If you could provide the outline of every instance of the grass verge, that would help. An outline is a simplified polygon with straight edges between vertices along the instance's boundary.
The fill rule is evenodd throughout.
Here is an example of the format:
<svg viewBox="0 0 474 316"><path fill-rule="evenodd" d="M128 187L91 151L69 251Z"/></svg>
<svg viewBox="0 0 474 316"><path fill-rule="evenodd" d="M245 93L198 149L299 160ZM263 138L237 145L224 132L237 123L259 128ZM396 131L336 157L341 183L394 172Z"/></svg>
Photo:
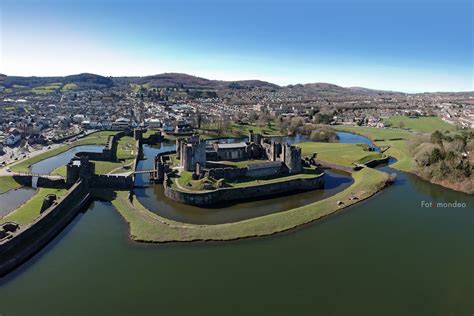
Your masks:
<svg viewBox="0 0 474 316"><path fill-rule="evenodd" d="M55 194L59 197L68 191L64 189L54 189L40 188L32 197L21 206L0 220L0 223L11 221L18 223L20 225L25 225L30 223L39 216L44 197L48 194Z"/></svg>
<svg viewBox="0 0 474 316"><path fill-rule="evenodd" d="M117 191L112 203L118 211L129 224L131 238L136 241L147 242L174 242L197 241L208 241L213 240L220 241L269 235L288 230L322 218L350 205L354 204L371 196L384 187L390 179L389 174L370 168L365 168L352 174L354 182L350 187L328 198L305 206L282 212L237 222L214 225L199 225L176 222L162 217L148 210L134 197L131 202L128 197L129 191ZM340 206L338 202L343 202Z"/></svg>
<svg viewBox="0 0 474 316"><path fill-rule="evenodd" d="M3 176L5 177L0 177L0 194L4 193L10 190L20 188L22 185L14 180L12 176Z"/></svg>

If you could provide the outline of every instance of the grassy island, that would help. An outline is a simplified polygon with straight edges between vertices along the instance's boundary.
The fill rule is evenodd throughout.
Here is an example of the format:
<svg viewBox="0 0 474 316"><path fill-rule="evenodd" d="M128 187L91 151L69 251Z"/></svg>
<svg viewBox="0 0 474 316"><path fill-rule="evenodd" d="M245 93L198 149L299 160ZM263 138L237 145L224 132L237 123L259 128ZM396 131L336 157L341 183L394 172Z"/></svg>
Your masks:
<svg viewBox="0 0 474 316"><path fill-rule="evenodd" d="M341 165L348 166L358 163L362 164L374 159L380 159L386 157L383 154L372 151L368 151L368 146L364 144L334 143L307 142L296 145L302 148L302 154L307 156L317 152L317 159L318 159Z"/></svg>
<svg viewBox="0 0 474 316"><path fill-rule="evenodd" d="M384 129L368 127L337 125L331 127L340 132L341 131L348 132L364 136L370 139L378 146L388 148L384 153L397 159L397 162L390 166L394 168L403 171L410 171L413 161L413 159L408 151L407 142L410 138L412 134L409 131L397 129Z"/></svg>
<svg viewBox="0 0 474 316"><path fill-rule="evenodd" d="M130 226L130 235L133 240L145 242L167 242L221 240L229 240L252 237L269 235L294 228L316 220L334 213L343 208L352 205L373 195L384 187L390 180L389 174L369 168L365 168L353 173L354 183L346 189L328 198L305 206L282 212L232 223L213 225L197 225L178 222L164 218L148 210L135 198L130 201L128 191L117 191L112 203Z"/></svg>

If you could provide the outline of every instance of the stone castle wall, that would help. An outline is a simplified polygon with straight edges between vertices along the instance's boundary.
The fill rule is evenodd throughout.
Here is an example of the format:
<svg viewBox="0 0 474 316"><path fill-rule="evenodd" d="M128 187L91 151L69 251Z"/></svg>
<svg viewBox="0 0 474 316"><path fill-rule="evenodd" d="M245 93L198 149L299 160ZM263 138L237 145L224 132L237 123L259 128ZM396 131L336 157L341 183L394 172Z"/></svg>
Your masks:
<svg viewBox="0 0 474 316"><path fill-rule="evenodd" d="M207 206L225 203L231 201L248 200L248 199L268 197L277 195L286 194L297 191L304 191L318 189L324 187L324 174L320 174L313 178L299 179L295 179L282 182L265 184L246 187L232 188L223 188L210 191L192 192L184 191L174 188L165 180L164 192L167 197L178 202L199 206Z"/></svg>
<svg viewBox="0 0 474 316"><path fill-rule="evenodd" d="M134 177L130 175L131 176L111 175L99 175L93 174L90 180L90 187L104 188L123 189L131 189L134 184Z"/></svg>
<svg viewBox="0 0 474 316"><path fill-rule="evenodd" d="M66 183L64 179L52 179L40 177L38 177L37 186L37 187L52 188L66 188ZM33 176L29 175L15 175L12 177L16 180L15 181L23 185L24 186L31 187L32 185L33 180Z"/></svg>
<svg viewBox="0 0 474 316"><path fill-rule="evenodd" d="M37 252L59 233L79 212L90 200L90 195L84 182L80 181L70 188L66 194L58 200L54 201L52 205L43 211L38 218L34 220L31 224L21 227L12 234L10 238L3 239L0 243L0 256L3 260L0 260L0 277L17 267Z"/></svg>

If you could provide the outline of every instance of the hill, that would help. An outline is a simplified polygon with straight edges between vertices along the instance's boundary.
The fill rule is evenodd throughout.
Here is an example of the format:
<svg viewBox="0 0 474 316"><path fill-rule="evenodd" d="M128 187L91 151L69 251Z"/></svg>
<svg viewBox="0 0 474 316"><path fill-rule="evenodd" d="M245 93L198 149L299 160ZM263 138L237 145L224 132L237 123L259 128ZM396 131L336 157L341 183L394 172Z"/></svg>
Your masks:
<svg viewBox="0 0 474 316"><path fill-rule="evenodd" d="M29 77L11 76L5 76L7 75L0 76L0 84L6 88L32 89L37 88L41 88L51 86L60 87L67 84L75 84L78 89L86 89L97 88L95 89L110 87L113 85L112 79L98 75L86 73L81 73L83 74L72 75L64 77L57 76L53 77L37 77L33 76Z"/></svg>

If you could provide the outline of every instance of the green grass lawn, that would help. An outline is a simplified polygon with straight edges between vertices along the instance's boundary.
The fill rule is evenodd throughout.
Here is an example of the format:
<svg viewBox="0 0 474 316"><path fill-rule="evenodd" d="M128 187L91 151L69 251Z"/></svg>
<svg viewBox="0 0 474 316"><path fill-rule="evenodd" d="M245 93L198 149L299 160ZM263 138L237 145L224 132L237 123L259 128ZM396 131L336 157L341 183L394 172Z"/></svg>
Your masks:
<svg viewBox="0 0 474 316"><path fill-rule="evenodd" d="M46 86L41 86L35 87L31 89L31 92L37 94L48 94L54 92L58 90L62 87L62 83L53 83Z"/></svg>
<svg viewBox="0 0 474 316"><path fill-rule="evenodd" d="M48 194L56 194L58 197L65 194L68 191L64 189L54 189L40 188L28 201L18 208L0 220L0 223L11 221L15 222L21 225L25 225L30 223L39 216L44 197Z"/></svg>
<svg viewBox="0 0 474 316"><path fill-rule="evenodd" d="M236 167L246 167L253 164L256 164L269 162L269 160L259 159L250 159L252 160L233 161L218 161L218 163L224 165L223 167L227 166Z"/></svg>
<svg viewBox="0 0 474 316"><path fill-rule="evenodd" d="M138 241L157 242L215 240L228 240L249 237L270 235L279 232L288 230L321 218L333 213L344 207L358 202L371 196L382 188L390 176L383 172L369 168L365 168L353 173L354 183L344 190L326 199L301 207L282 212L231 223L212 225L197 225L173 221L162 217L148 210L135 198L131 202L128 197L128 191L117 191L112 203L118 211L129 224L131 238ZM338 205L339 201L345 204ZM352 199L355 195L358 199Z"/></svg>
<svg viewBox="0 0 474 316"><path fill-rule="evenodd" d="M3 176L5 177L0 177L0 194L3 193L4 193L10 190L20 188L22 185L14 180L12 176Z"/></svg>
<svg viewBox="0 0 474 316"><path fill-rule="evenodd" d="M136 141L133 137L127 136L121 137L117 145L117 158L118 160L127 159L133 159L135 158L136 150Z"/></svg>
<svg viewBox="0 0 474 316"><path fill-rule="evenodd" d="M298 174L283 176L263 178L262 179L248 178L243 178L232 181L224 181L229 187L234 187L234 188L267 184L288 181L288 180L313 178L318 175L315 169L311 168L305 168L302 173ZM186 171L181 171L178 177L173 179L183 188L187 190L196 191L203 190L204 182L210 182L215 183L215 180L210 180L206 178L197 180L192 180L192 172Z"/></svg>
<svg viewBox="0 0 474 316"><path fill-rule="evenodd" d="M99 131L101 132L94 133L84 138L78 140L70 144L67 144L58 148L53 149L31 158L22 161L16 164L11 166L11 170L18 172L28 172L31 165L40 161L59 154L64 152L68 150L73 147L84 145L106 145L109 136L117 133L114 131Z"/></svg>
<svg viewBox="0 0 474 316"><path fill-rule="evenodd" d="M334 143L307 142L305 143L296 144L302 149L302 156L309 156L316 152L317 154L317 159L346 166L350 166L356 163L364 163L372 159L378 159L384 157L380 153L365 151L363 146L359 146L356 144Z"/></svg>
<svg viewBox="0 0 474 316"><path fill-rule="evenodd" d="M230 185L235 188L259 185L282 182L292 180L299 179L303 179L316 178L317 174L308 170L308 172L303 172L303 173L284 176L264 179L242 179L237 181L231 182L226 182Z"/></svg>
<svg viewBox="0 0 474 316"><path fill-rule="evenodd" d="M364 136L374 141L377 146L382 147L390 146L390 148L386 151L384 153L397 159L397 162L391 165L393 168L404 171L410 171L413 163L413 159L409 153L406 141L413 135L411 132L402 130L382 129L369 127L347 126L337 125L339 126L332 126L333 130L349 132Z"/></svg>
<svg viewBox="0 0 474 316"><path fill-rule="evenodd" d="M122 161L118 162L100 161L93 161L91 162L95 163L96 174L106 174L110 173L115 170L116 171L112 173L121 173L129 171L132 171L132 168L131 168L127 170L122 167L124 167L132 163L134 159L129 159Z"/></svg>
<svg viewBox="0 0 474 316"><path fill-rule="evenodd" d="M403 127L414 131L423 132L433 132L437 130L442 131L454 131L457 129L456 126L445 122L438 117L434 116L430 117L425 117L411 118L407 116L394 116L387 119L386 121L392 124L392 127Z"/></svg>

